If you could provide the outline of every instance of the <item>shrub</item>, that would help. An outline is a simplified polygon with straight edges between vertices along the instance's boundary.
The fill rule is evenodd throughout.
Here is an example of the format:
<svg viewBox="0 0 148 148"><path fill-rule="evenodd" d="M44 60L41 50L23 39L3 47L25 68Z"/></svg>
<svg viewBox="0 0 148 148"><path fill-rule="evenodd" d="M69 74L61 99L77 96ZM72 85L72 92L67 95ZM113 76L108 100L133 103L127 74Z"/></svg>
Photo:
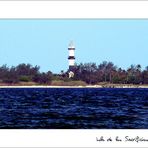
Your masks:
<svg viewBox="0 0 148 148"><path fill-rule="evenodd" d="M86 83L83 81L65 81L67 82L60 80L59 81L55 80L57 81L52 81L51 85L56 86L86 86Z"/></svg>
<svg viewBox="0 0 148 148"><path fill-rule="evenodd" d="M30 79L30 77L26 76L20 76L19 81L26 82L32 81Z"/></svg>

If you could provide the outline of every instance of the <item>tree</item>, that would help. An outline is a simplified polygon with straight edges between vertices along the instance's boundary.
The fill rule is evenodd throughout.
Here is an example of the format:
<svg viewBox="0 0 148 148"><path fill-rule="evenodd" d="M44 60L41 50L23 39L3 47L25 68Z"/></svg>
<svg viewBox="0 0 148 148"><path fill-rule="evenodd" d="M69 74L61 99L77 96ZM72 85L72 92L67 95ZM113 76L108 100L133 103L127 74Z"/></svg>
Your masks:
<svg viewBox="0 0 148 148"><path fill-rule="evenodd" d="M148 65L142 73L142 78L143 84L148 84Z"/></svg>
<svg viewBox="0 0 148 148"><path fill-rule="evenodd" d="M116 67L112 62L108 62L106 68L106 70L108 77L109 82L112 83L112 78L115 71L116 73Z"/></svg>
<svg viewBox="0 0 148 148"><path fill-rule="evenodd" d="M106 82L107 80L107 68L106 70L107 66L107 61L103 61L98 67L100 72L102 73L103 81Z"/></svg>
<svg viewBox="0 0 148 148"><path fill-rule="evenodd" d="M99 76L102 76L103 77L102 81L107 82L113 83L112 82L112 78L114 75L116 71L116 67L117 68L112 62L103 61L98 67L98 72Z"/></svg>
<svg viewBox="0 0 148 148"><path fill-rule="evenodd" d="M4 75L3 82L6 83L18 83L19 82L17 73L16 72L16 68L12 66L9 70L5 72L5 77Z"/></svg>
<svg viewBox="0 0 148 148"><path fill-rule="evenodd" d="M78 64L75 68L74 72L75 76L74 75L74 80L81 80L89 84L93 84L97 83L97 68L96 63L88 63L82 64L81 62L79 66Z"/></svg>
<svg viewBox="0 0 148 148"><path fill-rule="evenodd" d="M21 63L23 64L19 64L16 68L16 70L19 76L30 76L30 77L34 75L39 73L39 71L40 67L36 65L34 68L31 64L27 64Z"/></svg>
<svg viewBox="0 0 148 148"><path fill-rule="evenodd" d="M9 69L6 64L4 66L3 64L0 68L0 80L3 81L3 80L6 76L7 72L8 74Z"/></svg>
<svg viewBox="0 0 148 148"><path fill-rule="evenodd" d="M39 75L39 73L34 75L33 80L35 82L41 84L50 84L52 79L52 73L51 72L43 73L45 72L41 73Z"/></svg>

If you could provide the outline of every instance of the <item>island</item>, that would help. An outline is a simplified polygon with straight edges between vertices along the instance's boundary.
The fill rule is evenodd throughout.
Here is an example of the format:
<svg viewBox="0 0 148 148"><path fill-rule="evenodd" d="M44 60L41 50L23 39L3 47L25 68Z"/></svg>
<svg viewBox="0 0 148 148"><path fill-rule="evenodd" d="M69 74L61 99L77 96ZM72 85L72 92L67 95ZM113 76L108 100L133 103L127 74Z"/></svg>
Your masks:
<svg viewBox="0 0 148 148"><path fill-rule="evenodd" d="M31 64L27 64L23 63L16 66L9 67L5 65L0 66L0 88L13 87L29 87L61 88L114 88L148 88L148 66L144 69L142 69L140 64L136 65L131 65L127 70L120 68L116 66L111 62L103 61L102 63L98 65L95 63L84 63L76 64L73 69L74 75L73 77L69 78L69 70L65 71L65 73L62 69L61 72L57 74L53 73L49 70L48 72L41 72L39 66L32 66Z"/></svg>

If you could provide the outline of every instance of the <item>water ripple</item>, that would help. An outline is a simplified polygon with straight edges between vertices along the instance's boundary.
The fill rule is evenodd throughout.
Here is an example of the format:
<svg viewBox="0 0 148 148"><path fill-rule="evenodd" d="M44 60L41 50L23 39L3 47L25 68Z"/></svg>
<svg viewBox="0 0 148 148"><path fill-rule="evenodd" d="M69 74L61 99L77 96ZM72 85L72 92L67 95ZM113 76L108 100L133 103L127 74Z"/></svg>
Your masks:
<svg viewBox="0 0 148 148"><path fill-rule="evenodd" d="M3 129L127 129L125 128L132 129L148 129L148 89L107 89L85 88L73 89L63 88L59 89L53 88L25 88L15 89L0 89L0 128Z"/></svg>

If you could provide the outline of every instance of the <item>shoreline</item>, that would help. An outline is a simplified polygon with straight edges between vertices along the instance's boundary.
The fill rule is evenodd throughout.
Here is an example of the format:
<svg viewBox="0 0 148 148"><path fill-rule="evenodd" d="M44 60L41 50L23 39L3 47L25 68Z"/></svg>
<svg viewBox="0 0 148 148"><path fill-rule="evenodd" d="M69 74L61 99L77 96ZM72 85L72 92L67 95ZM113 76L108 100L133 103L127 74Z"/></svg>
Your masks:
<svg viewBox="0 0 148 148"><path fill-rule="evenodd" d="M119 85L112 84L114 85L93 85L79 86L61 86L49 85L45 86L47 85L29 85L31 86L27 85L6 85L0 86L0 88L148 88L148 85L123 85L117 84Z"/></svg>

